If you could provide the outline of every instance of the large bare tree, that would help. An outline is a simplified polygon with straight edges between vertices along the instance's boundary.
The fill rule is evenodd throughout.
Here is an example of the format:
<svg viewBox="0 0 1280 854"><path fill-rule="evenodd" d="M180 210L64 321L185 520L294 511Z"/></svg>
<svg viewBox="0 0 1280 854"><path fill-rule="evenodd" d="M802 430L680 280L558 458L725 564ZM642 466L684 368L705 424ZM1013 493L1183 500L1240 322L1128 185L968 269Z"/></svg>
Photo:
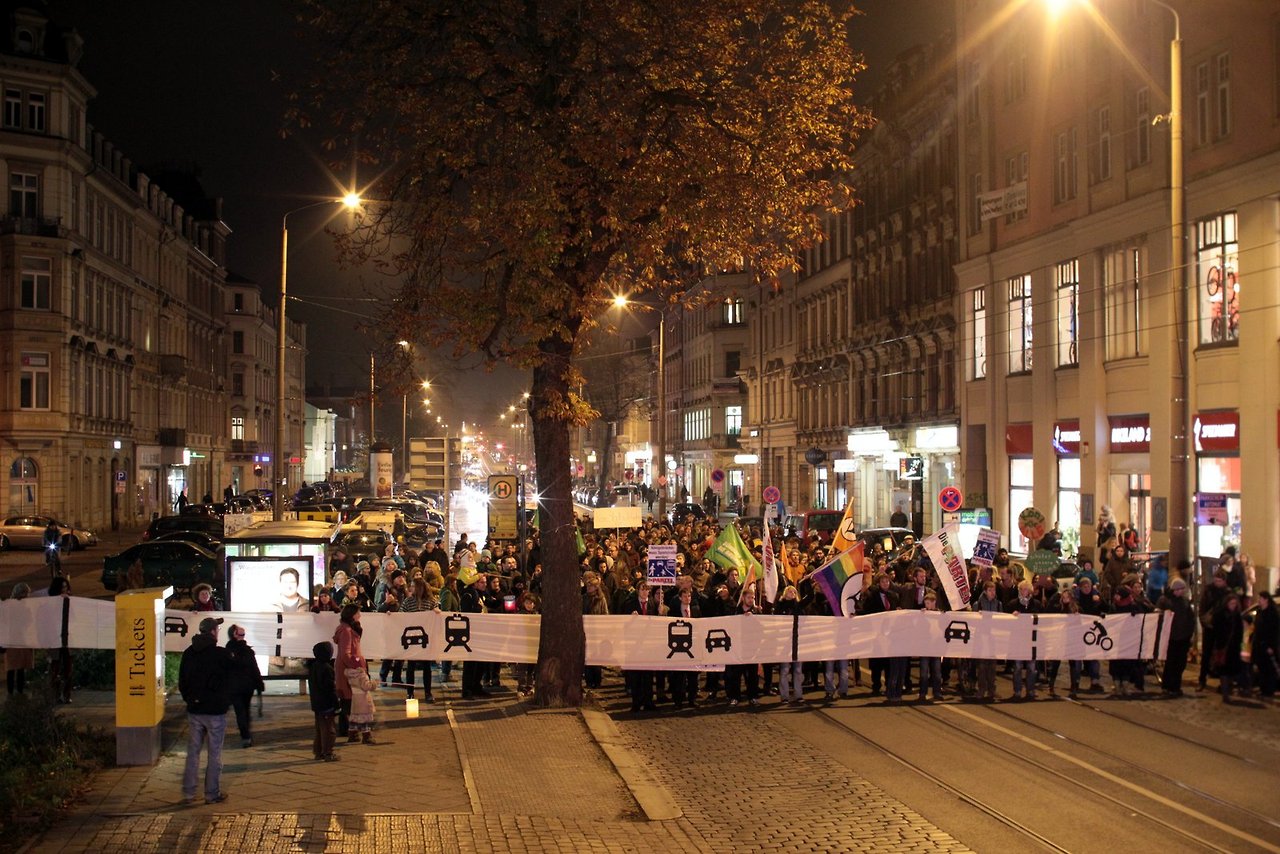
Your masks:
<svg viewBox="0 0 1280 854"><path fill-rule="evenodd" d="M818 238L817 215L848 206L852 145L869 120L854 104L852 85L862 62L848 41L853 5L839 0L701 0L695 4L663 0L304 0L306 19L329 37L328 72L295 103L294 123L327 125L335 150L358 149L380 176L369 194L390 203L370 211L360 230L339 239L348 259L382 264L397 284L385 324L388 334L411 341L452 340L458 349L525 367L532 373L529 407L543 514L544 600L538 671L538 702L551 707L580 704L584 643L570 491L569 427L595 415L579 394L573 355L614 293L678 287L664 271L748 269L768 279L793 266L797 249Z"/></svg>

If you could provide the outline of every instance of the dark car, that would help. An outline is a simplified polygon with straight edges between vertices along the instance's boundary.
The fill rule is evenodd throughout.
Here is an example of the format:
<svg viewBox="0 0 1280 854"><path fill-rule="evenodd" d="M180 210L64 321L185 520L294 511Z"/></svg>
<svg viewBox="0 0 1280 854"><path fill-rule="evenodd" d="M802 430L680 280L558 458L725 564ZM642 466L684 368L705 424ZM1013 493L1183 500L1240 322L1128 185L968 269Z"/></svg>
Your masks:
<svg viewBox="0 0 1280 854"><path fill-rule="evenodd" d="M190 591L191 587L202 582L210 584L216 588L220 587L221 563L217 555L194 543L181 540L155 540L136 544L117 554L105 557L101 580L103 588L116 591L118 578L127 574L129 568L137 559L142 562L144 584L149 587L172 585L179 590Z"/></svg>
<svg viewBox="0 0 1280 854"><path fill-rule="evenodd" d="M375 554L380 558L383 554L386 546L392 542L391 535L379 529L350 529L339 534L334 542L334 546L340 546L349 554Z"/></svg>
<svg viewBox="0 0 1280 854"><path fill-rule="evenodd" d="M223 539L224 531L224 524L222 518L200 515L179 515L160 517L153 520L142 536L143 541L154 540L165 534L176 532L189 532L194 531L206 533L219 540Z"/></svg>
<svg viewBox="0 0 1280 854"><path fill-rule="evenodd" d="M707 514L702 505L691 503L677 503L671 507L668 513L668 518L672 525L679 524L686 521L699 521L705 519Z"/></svg>
<svg viewBox="0 0 1280 854"><path fill-rule="evenodd" d="M914 533L911 529L898 527L882 527L880 528L868 528L858 532L857 537L866 543L867 551L869 555L874 549L875 544L879 543L886 553L893 554L902 546L905 538L909 536L914 537Z"/></svg>
<svg viewBox="0 0 1280 854"><path fill-rule="evenodd" d="M169 541L174 540L192 542L215 554L222 548L222 540L204 531L174 531L159 536L153 541Z"/></svg>

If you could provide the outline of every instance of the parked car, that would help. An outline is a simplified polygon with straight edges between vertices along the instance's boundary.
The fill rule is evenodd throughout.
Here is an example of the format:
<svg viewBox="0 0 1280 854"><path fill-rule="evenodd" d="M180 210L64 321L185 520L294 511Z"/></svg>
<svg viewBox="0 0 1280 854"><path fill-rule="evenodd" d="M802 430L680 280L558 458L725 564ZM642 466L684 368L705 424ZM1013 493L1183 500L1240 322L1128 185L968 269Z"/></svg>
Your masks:
<svg viewBox="0 0 1280 854"><path fill-rule="evenodd" d="M221 538L212 535L205 531L174 531L157 536L154 541L158 542L169 541L182 541L194 543L215 554L221 549L223 544Z"/></svg>
<svg viewBox="0 0 1280 854"><path fill-rule="evenodd" d="M615 491L617 498L615 503L630 506L635 506L641 504L643 500L640 488L637 484L625 483L615 487Z"/></svg>
<svg viewBox="0 0 1280 854"><path fill-rule="evenodd" d="M805 512L790 514L784 519L783 526L789 534L793 534L807 541L811 535L816 534L822 544L826 545L831 543L835 530L839 527L844 512L836 510L810 510Z"/></svg>
<svg viewBox="0 0 1280 854"><path fill-rule="evenodd" d="M875 544L879 543L886 553L892 554L900 548L906 536L914 537L914 533L911 529L899 527L880 527L878 528L868 528L858 532L857 537L866 543L867 555L872 552Z"/></svg>
<svg viewBox="0 0 1280 854"><path fill-rule="evenodd" d="M224 534L224 524L221 518L201 515L177 515L175 516L164 516L153 520L142 536L143 541L153 540L164 534L175 532L201 531L221 541Z"/></svg>
<svg viewBox="0 0 1280 854"><path fill-rule="evenodd" d="M391 535L379 529L372 529L350 528L339 533L334 542L334 546L341 546L348 554L357 555L375 554L380 558L384 553L386 545L392 542Z"/></svg>
<svg viewBox="0 0 1280 854"><path fill-rule="evenodd" d="M125 575L136 560L142 561L144 583L148 586L173 586L188 593L195 584L208 583L216 589L221 589L221 561L217 555L194 543L182 540L154 540L136 544L115 555L107 556L104 560L101 584L108 590L116 591L119 578Z"/></svg>
<svg viewBox="0 0 1280 854"><path fill-rule="evenodd" d="M676 503L668 510L668 519L673 526L687 521L699 521L706 518L706 511L701 505L692 503Z"/></svg>
<svg viewBox="0 0 1280 854"><path fill-rule="evenodd" d="M0 550L9 549L43 549L43 537L51 517L44 515L11 516L0 523ZM55 520L61 535L61 546L65 552L98 544L96 534L88 530L74 527L64 522Z"/></svg>

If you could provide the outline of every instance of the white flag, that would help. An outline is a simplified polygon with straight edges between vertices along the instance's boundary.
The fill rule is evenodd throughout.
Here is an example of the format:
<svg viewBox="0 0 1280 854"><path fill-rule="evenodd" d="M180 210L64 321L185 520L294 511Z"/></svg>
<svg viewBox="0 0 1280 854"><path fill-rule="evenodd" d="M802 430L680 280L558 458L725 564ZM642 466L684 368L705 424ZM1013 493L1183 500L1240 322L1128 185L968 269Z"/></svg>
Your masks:
<svg viewBox="0 0 1280 854"><path fill-rule="evenodd" d="M764 530L762 556L763 583L764 601L776 602L778 593L778 575L774 552L771 541L770 527L767 521L763 525Z"/></svg>

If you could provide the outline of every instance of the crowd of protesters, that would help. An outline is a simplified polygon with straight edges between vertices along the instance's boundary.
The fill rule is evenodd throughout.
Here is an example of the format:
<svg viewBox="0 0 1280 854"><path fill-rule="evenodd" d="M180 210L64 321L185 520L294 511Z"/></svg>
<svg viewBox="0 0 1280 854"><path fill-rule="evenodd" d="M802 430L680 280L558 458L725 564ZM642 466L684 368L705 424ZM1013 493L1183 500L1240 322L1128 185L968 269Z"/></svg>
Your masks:
<svg viewBox="0 0 1280 854"><path fill-rule="evenodd" d="M1248 579L1231 549L1225 554L1197 603L1191 602L1187 564L1152 580L1153 573L1139 573L1119 532L1100 526L1096 562L1082 559L1073 579L1034 575L1002 549L991 567L970 566L971 609L990 612L1087 614L1173 612L1168 652L1164 662L1113 659L1105 664L1113 696L1147 696L1148 679L1156 679L1165 696L1180 697L1199 619L1204 642L1199 661L1199 689L1215 678L1225 700L1255 691L1262 699L1275 697L1280 630L1272 597L1264 592L1249 596ZM721 525L711 520L690 520L674 525L650 518L637 528L581 532L579 565L583 614L637 614L688 619L750 613L825 615L836 613L811 575L834 555L816 536L806 541L777 527L772 529L776 549L785 551L793 583L780 575L777 601L768 603L739 567L718 565L709 558ZM950 696L981 701L997 700L997 674L1012 676L1012 700L1027 701L1065 689L1070 697L1107 691L1100 661L1021 661L888 657L863 660L727 666L723 673L624 671L620 677L634 711L652 711L667 703L674 710L707 702L754 706L771 694L790 704L803 703L807 691L828 702L849 696L851 688L864 688L890 702L939 700ZM313 591L312 611L358 610L381 612L404 610L539 613L543 570L539 535L535 529L521 551L514 543L480 545L463 535L448 552L440 539L415 555L389 545L383 555L352 556L338 550L331 558L331 581ZM894 551L871 542L865 557L871 581L856 604L856 615L903 609L954 610L924 551L908 535ZM426 702L433 702L432 684L450 680L450 663L386 661L381 662L380 681L415 696L419 672ZM501 686L502 664L479 662L462 665L462 698L481 698ZM646 550L658 543L676 545L678 576L674 586L649 586ZM535 691L533 665L511 665L510 676L522 697ZM607 675L604 668L587 666L583 676L586 689L600 689ZM759 560L763 532L756 526L741 530Z"/></svg>

